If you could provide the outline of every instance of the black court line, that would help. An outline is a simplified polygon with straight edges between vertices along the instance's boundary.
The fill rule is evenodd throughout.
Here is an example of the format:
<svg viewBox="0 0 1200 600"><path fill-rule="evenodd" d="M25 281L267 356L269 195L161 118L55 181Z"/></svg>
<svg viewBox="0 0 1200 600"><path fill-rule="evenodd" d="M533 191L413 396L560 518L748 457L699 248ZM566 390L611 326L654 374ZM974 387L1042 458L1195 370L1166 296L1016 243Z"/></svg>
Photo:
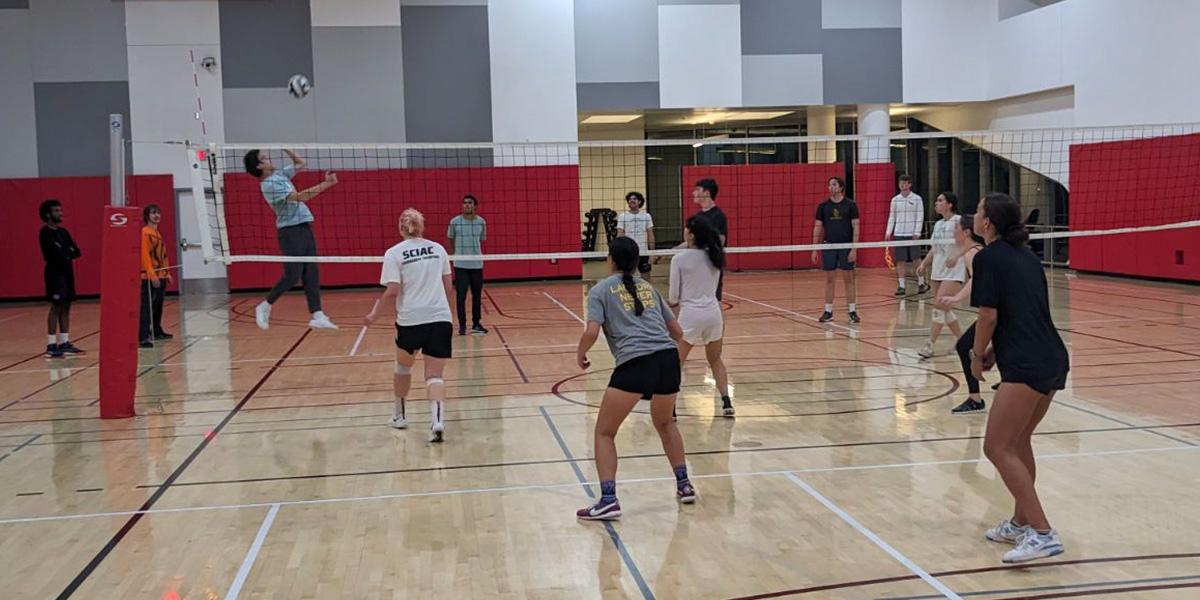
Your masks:
<svg viewBox="0 0 1200 600"><path fill-rule="evenodd" d="M0 368L0 372L5 371L11 368L36 359L40 357L45 357L45 351L41 352L28 358L27 358ZM79 337L71 341L76 342L81 341L99 334L99 330L98 330ZM47 359L50 360L59 360L57 359Z"/></svg>
<svg viewBox="0 0 1200 600"><path fill-rule="evenodd" d="M1200 558L1200 553L1179 553L1177 554L1143 555L1067 560L996 566L935 572L928 573L938 578L996 572L1034 570L1086 564L1105 564ZM920 576L913 574L899 576L857 580L736 597L728 600L763 600L782 597L803 595L832 590L856 588L893 583L920 580ZM1076 595L1112 594L1114 590L1097 590L1090 594L1078 594ZM1035 598L1068 597L1066 596L1038 596ZM1182 587L1200 587L1200 583L1187 585ZM1036 597L1024 597L1029 600ZM1005 600L1015 600L1013 597Z"/></svg>
<svg viewBox="0 0 1200 600"><path fill-rule="evenodd" d="M494 326L493 328L496 332L503 345L504 348L524 383L530 383L530 381L517 358L513 352L504 336L500 326Z"/></svg>
<svg viewBox="0 0 1200 600"><path fill-rule="evenodd" d="M1060 405L1095 416L1109 421L1128 426L1135 427L1134 424L1099 412L1057 400L1052 401ZM1174 437L1164 433L1154 430L1145 430L1148 432L1173 441L1189 446L1197 446L1198 444Z"/></svg>
<svg viewBox="0 0 1200 600"><path fill-rule="evenodd" d="M0 456L0 461L2 461L24 448L28 446L44 435L42 433L34 435L28 440L12 449L9 453Z"/></svg>
<svg viewBox="0 0 1200 600"><path fill-rule="evenodd" d="M293 345L278 359L273 367L267 371L234 408L230 410L224 419L213 428L210 434L206 435L191 453L171 474L128 520L120 529L77 575L57 597L60 600L69 599L91 575L132 529L178 479L209 444L234 417L277 370L279 366L298 348L312 330L306 328Z"/></svg>
<svg viewBox="0 0 1200 600"><path fill-rule="evenodd" d="M1008 594L1027 592L1041 592L1050 591L1125 586L1137 584L1159 584L1167 582L1177 582L1198 579L1200 575L1181 576L1094 582L1019 588L997 589L958 593L963 597ZM878 598L877 600L935 600L944 596L938 595L900 596Z"/></svg>
<svg viewBox="0 0 1200 600"><path fill-rule="evenodd" d="M174 352L164 357L154 364L144 369L136 375L137 379L162 366L168 360L183 353L191 347L206 339L201 337L186 344ZM87 407L94 406L100 402L100 398L97 398L87 405Z"/></svg>
<svg viewBox="0 0 1200 600"><path fill-rule="evenodd" d="M0 411L5 410L39 393L57 385L83 372L91 369L99 364L98 360L86 366L78 369L73 369L71 373L65 377L55 380L50 383L27 394L19 399L0 407Z"/></svg>
<svg viewBox="0 0 1200 600"><path fill-rule="evenodd" d="M23 493L17 493L16 496L19 497L35 496L42 495L45 493L43 492L27 492Z"/></svg>
<svg viewBox="0 0 1200 600"><path fill-rule="evenodd" d="M493 463L480 463L359 471L219 480L175 482L174 487L180 487L326 479L350 477L451 471L471 469L503 468L593 461L593 457L566 459L547 459ZM701 456L841 448L883 446L983 440L985 435L973 435L918 439L884 440L746 448L726 448L710 450L686 451L687 457ZM1034 432L1034 436L1074 435L1089 433L1101 433L1145 430L1154 427L1200 427L1200 422L1186 424L1157 426L1100 428L1062 431ZM652 459L661 459L662 453L619 455L619 460ZM143 484L134 487L138 489L158 488L162 484Z"/></svg>

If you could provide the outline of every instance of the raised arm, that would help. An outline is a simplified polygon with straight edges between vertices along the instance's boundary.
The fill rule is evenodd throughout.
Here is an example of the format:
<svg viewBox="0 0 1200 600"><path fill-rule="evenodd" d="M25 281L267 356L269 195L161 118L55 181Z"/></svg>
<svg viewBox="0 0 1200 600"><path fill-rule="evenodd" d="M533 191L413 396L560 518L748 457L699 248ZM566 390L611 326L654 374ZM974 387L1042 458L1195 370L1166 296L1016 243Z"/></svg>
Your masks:
<svg viewBox="0 0 1200 600"><path fill-rule="evenodd" d="M283 151L289 158L292 162L295 169L297 171L303 170L306 166L306 161L302 158L295 154L292 150L288 149L284 149Z"/></svg>
<svg viewBox="0 0 1200 600"><path fill-rule="evenodd" d="M309 202L317 196L334 186L338 183L338 178L336 174L328 171L325 175L325 179L322 183L302 191L294 191L289 194L287 200L293 202Z"/></svg>

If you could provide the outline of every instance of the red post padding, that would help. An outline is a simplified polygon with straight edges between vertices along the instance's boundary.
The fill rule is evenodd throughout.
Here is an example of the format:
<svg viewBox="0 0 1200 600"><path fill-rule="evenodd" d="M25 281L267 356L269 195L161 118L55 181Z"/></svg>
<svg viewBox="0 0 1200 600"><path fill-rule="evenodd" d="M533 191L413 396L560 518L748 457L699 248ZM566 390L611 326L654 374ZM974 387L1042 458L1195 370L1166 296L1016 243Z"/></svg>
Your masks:
<svg viewBox="0 0 1200 600"><path fill-rule="evenodd" d="M104 419L135 417L134 405L138 353L137 332L140 305L139 290L140 268L139 256L140 248L141 210L135 207L109 207L105 208L102 241L101 275L100 415Z"/></svg>

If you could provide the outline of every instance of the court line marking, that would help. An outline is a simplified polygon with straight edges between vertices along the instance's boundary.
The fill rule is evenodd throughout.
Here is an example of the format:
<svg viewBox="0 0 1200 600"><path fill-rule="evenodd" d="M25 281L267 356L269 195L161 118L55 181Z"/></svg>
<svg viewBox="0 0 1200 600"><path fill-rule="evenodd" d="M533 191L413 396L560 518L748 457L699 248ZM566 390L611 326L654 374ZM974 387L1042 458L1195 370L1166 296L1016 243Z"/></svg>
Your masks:
<svg viewBox="0 0 1200 600"><path fill-rule="evenodd" d="M650 589L611 521L601 521L604 527L643 596L647 600L655 600L655 596ZM563 453L567 459L588 498L594 500L595 495L590 485L557 428L553 420L544 407L540 407L540 412Z"/></svg>
<svg viewBox="0 0 1200 600"><path fill-rule="evenodd" d="M790 480L856 530L935 589L939 591L944 597L955 600L963 599L939 580L934 577L847 513L833 502L821 494L793 473L789 472L785 474Z"/></svg>
<svg viewBox="0 0 1200 600"><path fill-rule="evenodd" d="M1023 592L1035 592L1059 590L1082 589L1137 584L1174 582L1200 579L1200 575L1181 576L1124 580L1032 587L988 590L962 593L963 597L990 595L1009 594ZM936 595L923 595L919 596L884 597L877 600L931 600L940 597Z"/></svg>
<svg viewBox="0 0 1200 600"><path fill-rule="evenodd" d="M0 318L0 323L6 322L12 320L23 317L24 316L29 313L23 313L1 319Z"/></svg>
<svg viewBox="0 0 1200 600"><path fill-rule="evenodd" d="M557 305L570 315L577 321L582 324L586 325L586 321L553 296L543 290L541 293L547 298Z"/></svg>
<svg viewBox="0 0 1200 600"><path fill-rule="evenodd" d="M860 332L856 329L844 326L833 322L825 323L820 323L819 319L800 313L734 294L725 291L724 295L730 297L746 302L754 304L770 309L802 318L813 322L821 326L829 326L834 328L838 328L857 336Z"/></svg>
<svg viewBox="0 0 1200 600"><path fill-rule="evenodd" d="M229 590L225 596L225 600L236 600L255 562L268 533L280 508L280 504L274 503L270 508L253 541Z"/></svg>
<svg viewBox="0 0 1200 600"><path fill-rule="evenodd" d="M169 508L0 519L0 525L9 524L126 516L141 514L167 514L267 507L277 503L283 506L299 506L362 501L451 496L455 495L555 489L576 487L581 484L577 481L569 483L540 484L479 488L471 488L418 492L402 492L389 494L298 500ZM985 462L986 458L938 461L871 464L867 465L802 469L790 469L754 472L724 473L701 475L690 475L691 479L712 479L741 477L776 476L788 473L813 473L934 466ZM1088 457L1144 454L1164 452L1184 452L1200 450L1198 446L1169 446L1164 447L1042 455L1037 456L1038 460ZM640 483L656 483L675 480L672 476L621 480L622 485Z"/></svg>

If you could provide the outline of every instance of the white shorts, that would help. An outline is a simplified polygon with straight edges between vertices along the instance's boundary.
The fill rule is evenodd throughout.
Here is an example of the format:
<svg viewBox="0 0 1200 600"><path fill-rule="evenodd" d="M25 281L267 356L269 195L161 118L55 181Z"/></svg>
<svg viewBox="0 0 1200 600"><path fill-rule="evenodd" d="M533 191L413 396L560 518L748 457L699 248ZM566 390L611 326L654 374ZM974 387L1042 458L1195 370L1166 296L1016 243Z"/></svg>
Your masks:
<svg viewBox="0 0 1200 600"><path fill-rule="evenodd" d="M953 268L946 267L946 257L942 255L934 258L931 270L931 279L938 281L955 281L961 283L965 282L966 276L965 259L960 258Z"/></svg>
<svg viewBox="0 0 1200 600"><path fill-rule="evenodd" d="M701 346L723 339L723 318L719 309L715 310L691 311L684 308L678 317L680 325L683 331L683 340L694 346Z"/></svg>

